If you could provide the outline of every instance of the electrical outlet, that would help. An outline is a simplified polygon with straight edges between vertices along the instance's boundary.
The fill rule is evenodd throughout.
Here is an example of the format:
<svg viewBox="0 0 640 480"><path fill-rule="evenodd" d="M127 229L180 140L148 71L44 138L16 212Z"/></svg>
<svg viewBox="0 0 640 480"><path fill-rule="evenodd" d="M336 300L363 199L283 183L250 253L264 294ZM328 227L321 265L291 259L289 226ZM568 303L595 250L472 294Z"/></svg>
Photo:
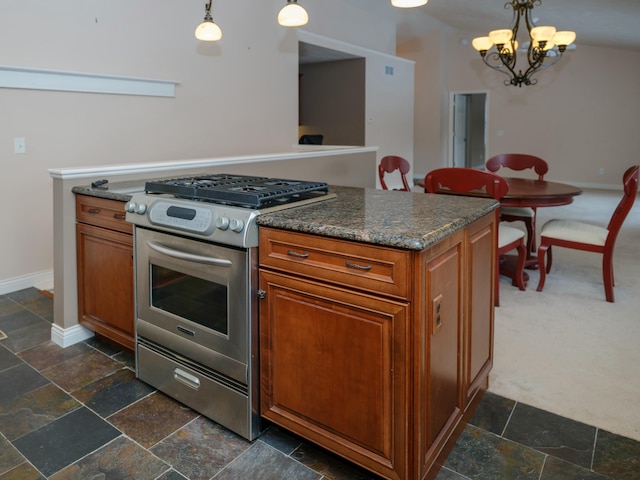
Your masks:
<svg viewBox="0 0 640 480"><path fill-rule="evenodd" d="M17 154L25 154L26 152L26 145L25 138L16 138L18 137L14 138L14 153Z"/></svg>
<svg viewBox="0 0 640 480"><path fill-rule="evenodd" d="M605 169L601 167L598 171L599 175L604 175L605 171Z"/></svg>

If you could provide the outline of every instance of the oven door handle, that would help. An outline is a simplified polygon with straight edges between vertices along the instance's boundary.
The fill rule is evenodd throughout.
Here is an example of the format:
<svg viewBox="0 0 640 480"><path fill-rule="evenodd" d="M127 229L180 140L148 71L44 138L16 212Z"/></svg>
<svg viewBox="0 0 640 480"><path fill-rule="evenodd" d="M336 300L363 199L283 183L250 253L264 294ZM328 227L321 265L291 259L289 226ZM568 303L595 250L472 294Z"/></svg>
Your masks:
<svg viewBox="0 0 640 480"><path fill-rule="evenodd" d="M230 260L198 255L176 250L154 242L148 241L147 244L150 248L158 252L177 259L198 263L210 265L231 267L232 263Z"/></svg>

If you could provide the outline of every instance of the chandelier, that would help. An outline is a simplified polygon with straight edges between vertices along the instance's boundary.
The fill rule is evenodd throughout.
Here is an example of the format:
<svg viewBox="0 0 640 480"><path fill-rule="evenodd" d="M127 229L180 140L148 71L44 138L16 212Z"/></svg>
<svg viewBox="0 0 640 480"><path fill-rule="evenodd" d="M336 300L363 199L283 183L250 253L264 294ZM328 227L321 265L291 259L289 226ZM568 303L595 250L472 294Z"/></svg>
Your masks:
<svg viewBox="0 0 640 480"><path fill-rule="evenodd" d="M475 38L472 42L473 47L478 50L485 64L491 68L507 75L509 79L504 81L504 85L511 85L520 87L524 85L533 85L537 83L537 79L531 77L536 73L557 63L568 46L575 41L576 35L574 31L558 31L552 26L536 26L530 13L535 5L541 5L541 0L511 0L505 4L505 9L510 7L515 11L512 29L500 29L489 32L488 36ZM519 44L517 39L520 23L523 18L529 37L525 42L526 46L526 59L528 63L525 69L520 65L516 65ZM521 59L524 55L522 51Z"/></svg>

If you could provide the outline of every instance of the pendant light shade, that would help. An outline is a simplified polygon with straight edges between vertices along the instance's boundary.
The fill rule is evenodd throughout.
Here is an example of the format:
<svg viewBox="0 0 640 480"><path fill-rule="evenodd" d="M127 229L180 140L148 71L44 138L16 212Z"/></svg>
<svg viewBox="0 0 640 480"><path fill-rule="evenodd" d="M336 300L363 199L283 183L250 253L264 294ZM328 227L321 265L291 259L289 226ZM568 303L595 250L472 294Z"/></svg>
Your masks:
<svg viewBox="0 0 640 480"><path fill-rule="evenodd" d="M222 37L222 31L218 25L213 20L211 13L211 7L212 1L210 0L205 6L205 16L203 22L199 24L195 31L195 36L198 40L211 42L220 40Z"/></svg>
<svg viewBox="0 0 640 480"><path fill-rule="evenodd" d="M297 3L297 0L287 0L287 4L281 9L278 15L278 23L283 26L292 27L302 26L308 23L309 18L306 10Z"/></svg>
<svg viewBox="0 0 640 480"><path fill-rule="evenodd" d="M427 4L428 0L391 0L391 4L396 7L403 8L410 8L422 6L426 4Z"/></svg>

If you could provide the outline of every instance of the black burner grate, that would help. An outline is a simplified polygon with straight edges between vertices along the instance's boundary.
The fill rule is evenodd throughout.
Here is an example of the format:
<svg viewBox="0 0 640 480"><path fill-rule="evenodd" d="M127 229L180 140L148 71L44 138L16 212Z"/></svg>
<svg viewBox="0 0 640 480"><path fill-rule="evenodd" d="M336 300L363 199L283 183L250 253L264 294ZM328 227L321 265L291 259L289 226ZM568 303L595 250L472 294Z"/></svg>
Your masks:
<svg viewBox="0 0 640 480"><path fill-rule="evenodd" d="M328 192L328 184L324 183L251 176L224 174L201 174L190 177L146 182L145 189L147 193L166 193L181 198L219 203L250 208L257 208L290 203L325 194Z"/></svg>

